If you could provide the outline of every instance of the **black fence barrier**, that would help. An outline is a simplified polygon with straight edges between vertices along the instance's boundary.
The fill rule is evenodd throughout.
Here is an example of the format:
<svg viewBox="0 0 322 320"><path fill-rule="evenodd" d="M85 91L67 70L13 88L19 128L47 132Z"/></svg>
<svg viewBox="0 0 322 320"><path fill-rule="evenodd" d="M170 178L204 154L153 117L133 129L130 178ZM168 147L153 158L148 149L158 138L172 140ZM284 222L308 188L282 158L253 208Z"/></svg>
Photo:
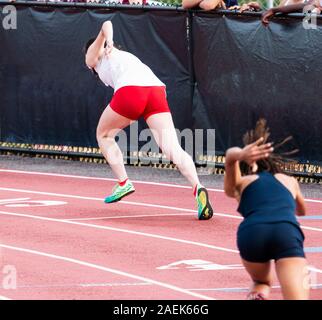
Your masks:
<svg viewBox="0 0 322 320"><path fill-rule="evenodd" d="M317 18L317 29L306 30L302 25L303 15L294 14L287 17L274 19L267 28L261 25L259 13L243 14L225 11L215 12L186 11L176 7L125 6L75 3L17 3L17 30L6 30L1 24L6 15L2 10L5 5L0 2L0 142L7 142L96 147L95 129L100 115L112 95L112 90L95 79L85 66L83 48L86 41L97 34L103 21L112 19L115 30L115 42L144 61L167 86L167 95L177 129L216 129L216 151L221 154L230 146L241 143L241 135L253 126L259 117L266 117L275 141L288 135L293 135L295 144L300 150L299 159L311 162L320 162L322 158L322 107L320 103L322 96L319 81L322 67L321 20ZM141 120L138 133L146 127Z"/></svg>
<svg viewBox="0 0 322 320"><path fill-rule="evenodd" d="M294 138L294 146L300 149L298 156L303 160L322 160L322 94L321 85L319 80L322 70L321 20L317 20L317 29L304 29L303 24L303 17L277 19L270 23L269 27L264 27L258 18L242 15L211 15L198 12L194 15L193 24L193 44L195 49L193 56L196 85L194 111L197 127L205 124L209 127L216 128L216 150L224 150L233 145L241 145L243 133L254 126L255 122L261 117L266 118L271 129L273 141L278 142L290 135Z"/></svg>
<svg viewBox="0 0 322 320"><path fill-rule="evenodd" d="M81 7L41 6L17 6L17 30L0 30L0 42L3 49L0 59L0 74L1 92L0 96L1 114L1 141L31 142L80 146L91 146L96 145L95 129L100 115L110 100L113 92L111 88L106 88L99 80L94 77L85 65L83 48L88 40L98 34L103 21L112 19L115 31L114 38L116 44L136 55L149 66L167 86L168 100L175 114L181 115L175 119L177 127L181 130L192 123L191 111L189 60L187 48L186 25L186 13L171 11L149 11L128 9L100 8L89 10ZM140 121L139 132L144 127L144 123Z"/></svg>

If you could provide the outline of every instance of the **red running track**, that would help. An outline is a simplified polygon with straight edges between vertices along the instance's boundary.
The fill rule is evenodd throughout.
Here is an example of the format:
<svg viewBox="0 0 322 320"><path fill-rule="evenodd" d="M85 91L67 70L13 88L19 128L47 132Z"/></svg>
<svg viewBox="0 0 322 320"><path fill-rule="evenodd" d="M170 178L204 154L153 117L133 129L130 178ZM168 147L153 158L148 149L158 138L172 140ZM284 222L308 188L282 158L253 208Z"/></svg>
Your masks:
<svg viewBox="0 0 322 320"><path fill-rule="evenodd" d="M0 217L1 221L0 244L0 299L132 299L137 300L161 299L244 299L250 280L241 265L235 242L235 234L241 219L237 213L235 201L227 198L221 190L210 189L210 196L216 212L213 219L206 221L197 221L194 198L189 187L142 182L135 182L136 192L125 200L115 204L104 204L103 199L116 182L108 179L5 170L0 170ZM306 239L305 246L312 249L307 255L310 265L314 268L311 299L322 299L322 219L302 220ZM322 215L322 199L307 200L310 217ZM282 299L276 279L271 299Z"/></svg>

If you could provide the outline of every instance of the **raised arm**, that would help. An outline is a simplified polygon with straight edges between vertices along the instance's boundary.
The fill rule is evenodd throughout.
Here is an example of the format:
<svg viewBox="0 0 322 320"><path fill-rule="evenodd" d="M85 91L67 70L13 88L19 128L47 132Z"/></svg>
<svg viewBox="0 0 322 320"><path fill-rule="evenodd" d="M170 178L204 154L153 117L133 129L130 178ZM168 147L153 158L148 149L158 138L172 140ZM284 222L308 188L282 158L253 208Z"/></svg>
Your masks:
<svg viewBox="0 0 322 320"><path fill-rule="evenodd" d="M240 156L242 148L235 147L227 150L226 154L225 165L224 188L224 190L227 196L235 198L236 196L236 192L238 192L239 187L241 183L241 174L239 166Z"/></svg>
<svg viewBox="0 0 322 320"><path fill-rule="evenodd" d="M236 147L228 149L226 153L225 167L224 188L226 194L230 197L237 198L240 192L241 183L243 178L242 178L239 166L239 162L242 161L246 162L249 166L254 166L258 160L263 159L268 157L273 150L270 143L262 144L264 138L260 138L255 142L244 147L243 149Z"/></svg>
<svg viewBox="0 0 322 320"><path fill-rule="evenodd" d="M91 68L94 68L97 64L100 58L104 51L104 46L106 41L106 47L105 49L108 54L113 47L113 27L111 21L107 21L105 22L104 22L100 31L98 35L95 40L88 49L86 55L86 65Z"/></svg>

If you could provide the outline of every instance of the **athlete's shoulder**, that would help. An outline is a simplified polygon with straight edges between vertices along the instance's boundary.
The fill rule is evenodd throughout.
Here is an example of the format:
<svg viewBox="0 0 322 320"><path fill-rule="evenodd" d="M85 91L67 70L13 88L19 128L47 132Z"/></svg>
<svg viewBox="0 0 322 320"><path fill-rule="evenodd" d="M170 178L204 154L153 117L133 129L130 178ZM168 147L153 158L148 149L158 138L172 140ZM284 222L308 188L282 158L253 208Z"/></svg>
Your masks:
<svg viewBox="0 0 322 320"><path fill-rule="evenodd" d="M247 187L252 183L260 177L256 174L250 174L252 175L248 175L241 177L240 182L237 188L239 192L240 195L246 188Z"/></svg>
<svg viewBox="0 0 322 320"><path fill-rule="evenodd" d="M289 183L293 185L296 184L298 184L298 181L293 177L283 173L277 173L273 176L279 180L282 180Z"/></svg>
<svg viewBox="0 0 322 320"><path fill-rule="evenodd" d="M291 176L281 173L278 173L274 175L276 179L280 182L294 195L296 195L299 185L297 179Z"/></svg>

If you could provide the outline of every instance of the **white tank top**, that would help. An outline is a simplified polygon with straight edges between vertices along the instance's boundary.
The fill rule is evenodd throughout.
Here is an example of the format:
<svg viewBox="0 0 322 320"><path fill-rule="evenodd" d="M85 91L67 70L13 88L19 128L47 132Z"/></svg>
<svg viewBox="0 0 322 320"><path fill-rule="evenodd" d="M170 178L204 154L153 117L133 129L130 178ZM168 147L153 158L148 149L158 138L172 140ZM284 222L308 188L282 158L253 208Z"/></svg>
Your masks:
<svg viewBox="0 0 322 320"><path fill-rule="evenodd" d="M95 69L99 76L106 86L111 86L116 91L120 88L126 86L165 86L165 84L159 80L149 67L140 61L137 57L132 54L128 52L113 48L109 56L103 56L98 63Z"/></svg>

